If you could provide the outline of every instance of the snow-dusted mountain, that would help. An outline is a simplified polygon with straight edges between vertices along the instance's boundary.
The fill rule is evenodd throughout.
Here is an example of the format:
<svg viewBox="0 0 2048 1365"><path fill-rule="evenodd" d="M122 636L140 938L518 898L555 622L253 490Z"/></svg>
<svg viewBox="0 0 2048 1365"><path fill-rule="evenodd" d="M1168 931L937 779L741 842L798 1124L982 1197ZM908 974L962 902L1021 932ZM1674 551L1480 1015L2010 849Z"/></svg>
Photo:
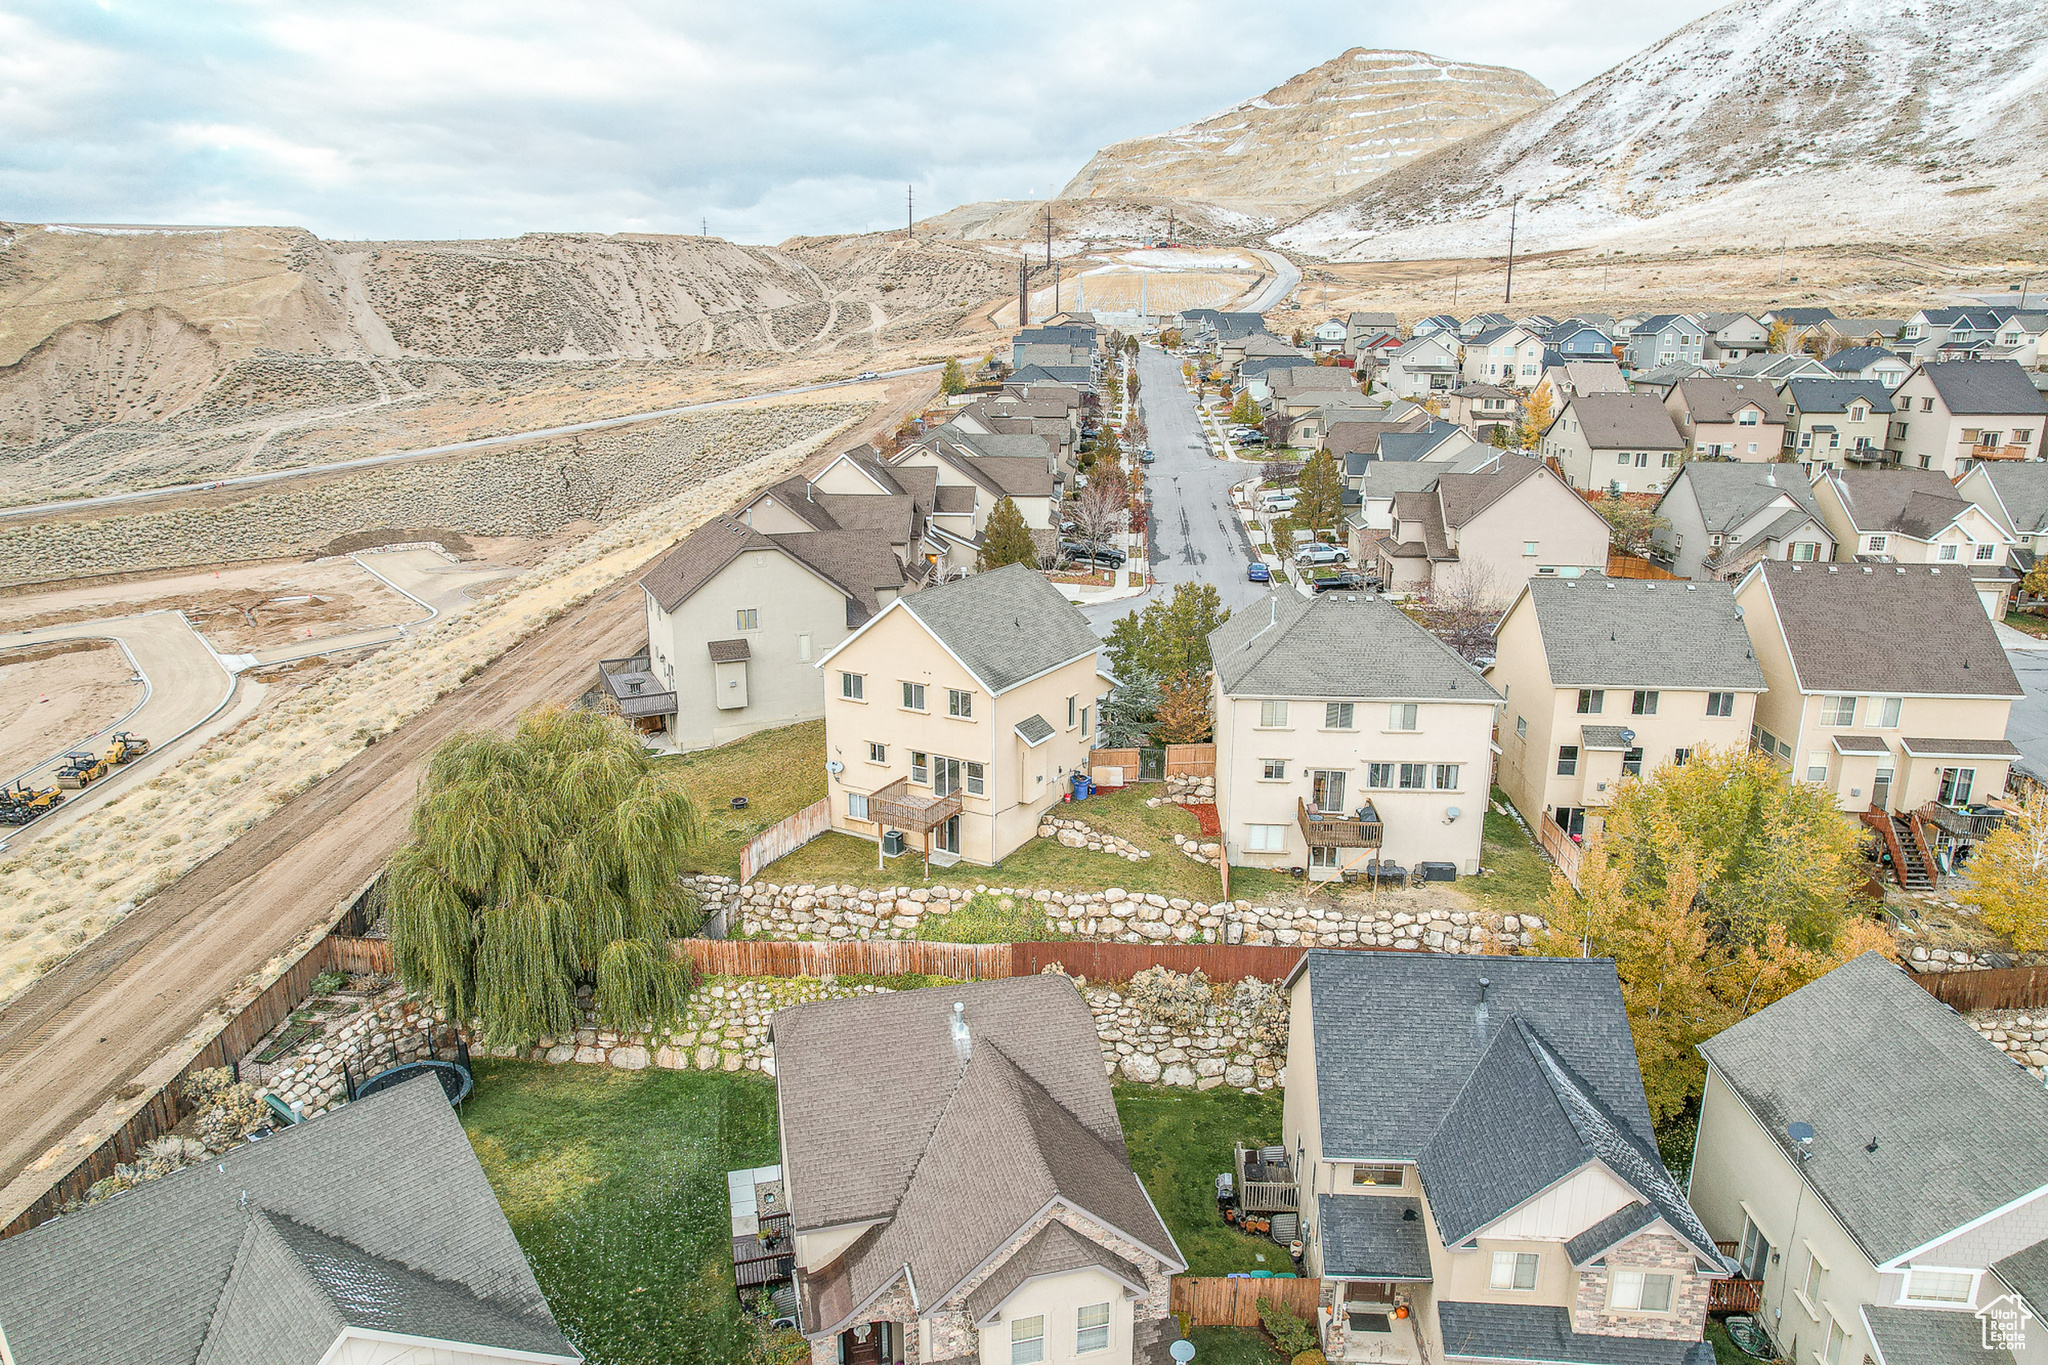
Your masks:
<svg viewBox="0 0 2048 1365"><path fill-rule="evenodd" d="M2038 5L1977 0L1737 0L1508 126L1423 158L1328 204L1273 237L1282 246L1344 259L1389 259L1499 254L1506 246L1511 201L1521 198L1517 240L1522 250L1691 243L1756 247L1874 240L1939 241L1960 236L2041 240L2048 225L2048 22Z"/></svg>
<svg viewBox="0 0 2048 1365"><path fill-rule="evenodd" d="M1098 152L1060 194L1063 199L1169 199L1217 204L1257 215L1282 210L1288 217L1350 191L1416 158L1538 108L1552 93L1521 70L1443 60L1421 52L1354 49L1210 118L1161 134L1114 143Z"/></svg>

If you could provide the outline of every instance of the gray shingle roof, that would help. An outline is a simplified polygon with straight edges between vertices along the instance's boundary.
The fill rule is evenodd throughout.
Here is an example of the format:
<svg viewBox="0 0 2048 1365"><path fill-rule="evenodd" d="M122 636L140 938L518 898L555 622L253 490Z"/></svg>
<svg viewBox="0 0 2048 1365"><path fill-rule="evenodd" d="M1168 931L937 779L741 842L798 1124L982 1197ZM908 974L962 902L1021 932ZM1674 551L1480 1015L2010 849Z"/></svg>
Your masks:
<svg viewBox="0 0 2048 1365"><path fill-rule="evenodd" d="M1786 415L1782 401L1772 386L1759 378L1714 378L1683 380L1678 386L1679 396L1696 423L1730 423L1741 410L1753 406L1760 411L1763 424L1783 423Z"/></svg>
<svg viewBox="0 0 2048 1365"><path fill-rule="evenodd" d="M1985 1349L1982 1326L1974 1314L1964 1312L1864 1305L1860 1309L1882 1365L2013 1365L2013 1355L2003 1348Z"/></svg>
<svg viewBox="0 0 2048 1365"><path fill-rule="evenodd" d="M1838 693L2019 697L2023 691L1980 603L1967 570L1934 566L1854 565L1804 565L1769 560L1750 571L1763 577L1803 692ZM1757 620L1754 629L1770 630L1769 622Z"/></svg>
<svg viewBox="0 0 2048 1365"><path fill-rule="evenodd" d="M665 611L673 612L745 552L766 550L785 555L810 568L859 606L856 624L880 608L877 588L901 588L905 575L886 539L869 530L823 530L766 535L731 517L720 517L700 527L676 545L641 576L640 583ZM907 500L897 495L878 495L872 498L845 497L841 501L893 505L907 516Z"/></svg>
<svg viewBox="0 0 2048 1365"><path fill-rule="evenodd" d="M1593 450L1679 450L1685 444L1661 400L1649 394L1580 394L1571 399L1566 408Z"/></svg>
<svg viewBox="0 0 2048 1365"><path fill-rule="evenodd" d="M2022 1296L2039 1317L2048 1315L2048 1240L2043 1240L1993 1263L1991 1268L2000 1281L2010 1290Z"/></svg>
<svg viewBox="0 0 2048 1365"><path fill-rule="evenodd" d="M1846 413L1853 402L1863 401L1873 413L1888 414L1895 410L1889 391L1883 384L1875 380L1793 378L1784 382L1791 402L1801 413Z"/></svg>
<svg viewBox="0 0 2048 1365"><path fill-rule="evenodd" d="M1566 687L1762 691L1766 686L1742 620L1737 616L1730 584L1636 580L1536 578L1527 585L1526 596L1535 611L1553 686Z"/></svg>
<svg viewBox="0 0 2048 1365"><path fill-rule="evenodd" d="M1900 743L1907 753L1917 757L2002 757L2016 759L2024 757L2017 746L2004 739L1968 739L1925 737L1902 737Z"/></svg>
<svg viewBox="0 0 2048 1365"><path fill-rule="evenodd" d="M1731 362L1717 370L1716 374L1726 377L1749 377L1780 381L1803 375L1818 378L1829 378L1829 371L1815 359L1805 354L1785 354L1761 353Z"/></svg>
<svg viewBox="0 0 2048 1365"><path fill-rule="evenodd" d="M1141 1268L1074 1230L1056 1219L1045 1224L966 1297L964 1305L970 1321L979 1325L995 1314L1012 1294L1030 1279L1086 1267L1100 1268L1142 1294L1147 1285Z"/></svg>
<svg viewBox="0 0 2048 1365"><path fill-rule="evenodd" d="M788 1198L799 1231L881 1219L832 1264L804 1277L804 1296L814 1307L806 1332L826 1331L909 1267L921 1304L937 1304L1053 1200L1063 1200L1154 1252L1170 1270L1184 1268L1177 1249L1129 1166L1091 1015L1070 980L1041 975L802 1005L778 1012L773 1023ZM962 1003L971 1041L964 1060L951 1035L954 1002Z"/></svg>
<svg viewBox="0 0 2048 1365"><path fill-rule="evenodd" d="M1015 733L1029 745L1033 747L1051 737L1055 733L1054 728L1042 715L1035 713L1014 725Z"/></svg>
<svg viewBox="0 0 2048 1365"><path fill-rule="evenodd" d="M2048 461L1997 462L1982 466L1982 472L1990 481L2015 529L2023 535L2048 529Z"/></svg>
<svg viewBox="0 0 2048 1365"><path fill-rule="evenodd" d="M1462 658L1385 600L1372 595L1331 593L1305 601L1293 592L1241 609L1208 637L1212 662L1225 693L1234 696L1423 700L1494 704L1500 697Z"/></svg>
<svg viewBox="0 0 2048 1365"><path fill-rule="evenodd" d="M999 693L1023 681L1099 649L1101 644L1084 615L1039 573L1023 565L1012 565L929 588L899 601L993 693Z"/></svg>
<svg viewBox="0 0 2048 1365"><path fill-rule="evenodd" d="M1882 1263L1913 1250L2012 1200L2048 1184L2048 1091L1891 963L1871 952L1845 964L1700 1045L1703 1053L1873 1262ZM1796 1119L1816 1128L1809 1155L1799 1162L1784 1127Z"/></svg>
<svg viewBox="0 0 2048 1365"><path fill-rule="evenodd" d="M2048 402L2033 386L2024 369L2013 360L1930 362L1921 367L1950 413L1960 415L2018 415L2035 416L2048 414Z"/></svg>
<svg viewBox="0 0 2048 1365"><path fill-rule="evenodd" d="M1324 1275L1399 1280L1430 1280L1432 1276L1425 1221L1419 1199L1379 1195L1318 1194L1315 1219Z"/></svg>
<svg viewBox="0 0 2048 1365"><path fill-rule="evenodd" d="M1447 1359L1541 1362L1545 1365L1715 1365L1714 1347L1702 1341L1576 1333L1570 1327L1570 1309L1560 1306L1466 1302L1453 1300L1438 1302L1438 1322Z"/></svg>
<svg viewBox="0 0 2048 1365"><path fill-rule="evenodd" d="M1868 470L1831 470L1827 476L1836 489L1853 525L1861 532L1896 532L1928 540L1948 526L1971 505L1939 470L1900 468Z"/></svg>
<svg viewBox="0 0 2048 1365"><path fill-rule="evenodd" d="M1582 1266L1597 1258L1659 1219L1659 1211L1648 1202L1632 1202L1566 1242L1565 1247L1568 1256L1575 1266Z"/></svg>
<svg viewBox="0 0 2048 1365"><path fill-rule="evenodd" d="M0 1242L0 1322L19 1365L178 1365L205 1360L230 1365L315 1365L344 1323L580 1360L561 1334L460 1125L438 1083L425 1076Z"/></svg>
<svg viewBox="0 0 2048 1365"><path fill-rule="evenodd" d="M1852 347L1836 352L1821 363L1825 368L1838 373L1859 372L1878 361L1893 357L1892 351L1878 347Z"/></svg>
<svg viewBox="0 0 2048 1365"><path fill-rule="evenodd" d="M1581 725L1580 730L1580 743L1583 748L1597 750L1626 751L1632 744L1622 738L1626 727L1618 725Z"/></svg>

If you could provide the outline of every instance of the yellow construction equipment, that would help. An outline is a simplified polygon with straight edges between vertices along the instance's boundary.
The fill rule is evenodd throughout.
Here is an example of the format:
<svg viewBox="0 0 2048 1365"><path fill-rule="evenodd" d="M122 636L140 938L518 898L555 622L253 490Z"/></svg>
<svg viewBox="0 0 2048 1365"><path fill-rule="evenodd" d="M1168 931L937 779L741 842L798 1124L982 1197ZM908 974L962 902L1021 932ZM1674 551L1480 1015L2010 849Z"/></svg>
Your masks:
<svg viewBox="0 0 2048 1365"><path fill-rule="evenodd" d="M57 786L68 789L82 789L111 770L111 765L106 759L86 751L75 751L65 756L66 762L59 770L57 777Z"/></svg>
<svg viewBox="0 0 2048 1365"><path fill-rule="evenodd" d="M147 738L136 736L129 732L116 732L104 758L110 765L123 765L149 752L151 745Z"/></svg>
<svg viewBox="0 0 2048 1365"><path fill-rule="evenodd" d="M24 825L47 813L65 800L63 793L54 788L32 789L25 784L18 784L12 788L0 789L0 824L13 825Z"/></svg>

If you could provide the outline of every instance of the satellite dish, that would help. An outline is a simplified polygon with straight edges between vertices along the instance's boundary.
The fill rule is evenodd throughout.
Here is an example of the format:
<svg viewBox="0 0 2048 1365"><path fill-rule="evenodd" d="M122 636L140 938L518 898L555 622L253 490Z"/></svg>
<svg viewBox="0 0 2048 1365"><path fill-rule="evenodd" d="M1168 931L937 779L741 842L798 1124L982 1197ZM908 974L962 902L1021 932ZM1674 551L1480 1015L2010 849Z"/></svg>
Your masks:
<svg viewBox="0 0 2048 1365"><path fill-rule="evenodd" d="M1623 729L1620 733L1620 737L1625 745L1632 747L1636 737L1636 733L1631 729Z"/></svg>
<svg viewBox="0 0 2048 1365"><path fill-rule="evenodd" d="M1447 821L1455 821L1461 816L1461 810L1457 805L1447 807L1445 814Z"/></svg>
<svg viewBox="0 0 2048 1365"><path fill-rule="evenodd" d="M1815 1136L1815 1130L1812 1124L1802 1121L1794 1121L1787 1124L1786 1130L1788 1135L1793 1141L1803 1145L1810 1145Z"/></svg>
<svg viewBox="0 0 2048 1365"><path fill-rule="evenodd" d="M1196 1349L1192 1342L1184 1339L1179 1339L1170 1344L1169 1351L1172 1359L1180 1365L1187 1365L1195 1357Z"/></svg>
<svg viewBox="0 0 2048 1365"><path fill-rule="evenodd" d="M840 773L844 770L844 764L840 761L835 759L827 762L825 767L828 774L836 775Z"/></svg>

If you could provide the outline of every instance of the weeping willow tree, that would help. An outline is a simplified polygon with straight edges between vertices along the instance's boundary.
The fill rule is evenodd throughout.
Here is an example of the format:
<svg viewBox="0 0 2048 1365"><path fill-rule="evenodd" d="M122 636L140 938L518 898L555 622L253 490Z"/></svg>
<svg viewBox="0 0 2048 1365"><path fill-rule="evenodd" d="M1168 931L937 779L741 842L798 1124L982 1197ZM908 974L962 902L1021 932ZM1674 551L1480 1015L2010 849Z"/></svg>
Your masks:
<svg viewBox="0 0 2048 1365"><path fill-rule="evenodd" d="M578 1027L577 989L589 982L605 1028L644 1032L676 1021L689 992L689 966L671 958L671 940L693 930L697 903L679 884L685 853L699 831L696 805L676 781L663 775L622 721L589 712L542 708L525 715L513 736L471 732L446 741L430 762L407 842L392 859L387 878L389 935L400 979L457 1019L480 1021L487 1043L525 1046L541 1035L563 1036Z"/></svg>

